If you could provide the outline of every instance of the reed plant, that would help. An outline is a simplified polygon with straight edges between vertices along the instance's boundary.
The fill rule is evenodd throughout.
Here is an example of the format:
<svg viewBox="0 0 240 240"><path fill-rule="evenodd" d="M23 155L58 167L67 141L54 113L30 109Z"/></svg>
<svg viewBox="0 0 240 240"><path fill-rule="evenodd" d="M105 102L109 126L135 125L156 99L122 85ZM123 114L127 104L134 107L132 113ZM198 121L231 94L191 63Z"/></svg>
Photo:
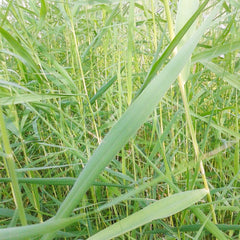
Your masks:
<svg viewBox="0 0 240 240"><path fill-rule="evenodd" d="M95 1L50 1L12 0L1 4L0 44L1 48L0 109L0 156L2 161L0 175L1 192L0 212L1 220L0 239L87 239L92 240L125 239L240 239L240 204L239 138L240 43L239 39L240 5L234 0L155 1L151 0L107 1L103 0Z"/></svg>

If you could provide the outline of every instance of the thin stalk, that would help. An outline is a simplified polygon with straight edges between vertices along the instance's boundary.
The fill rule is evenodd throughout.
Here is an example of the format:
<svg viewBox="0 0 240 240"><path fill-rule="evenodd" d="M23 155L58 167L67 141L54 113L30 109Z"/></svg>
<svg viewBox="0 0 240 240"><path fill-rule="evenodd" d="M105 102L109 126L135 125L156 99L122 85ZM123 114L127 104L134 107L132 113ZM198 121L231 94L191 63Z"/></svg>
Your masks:
<svg viewBox="0 0 240 240"><path fill-rule="evenodd" d="M184 106L186 117L187 122L192 140L195 153L196 160L197 164L199 161L199 167L204 185L205 189L208 191L207 198L210 203L212 203L212 200L206 177L203 163L201 159L199 159L199 152L200 154L199 148L196 137L196 134L193 125L190 113L190 110L184 86L184 80L182 77L181 72L178 77L178 83L180 90ZM170 10L169 5L167 0L163 0L165 10L168 24L168 27L170 35L170 39L173 40L175 35L174 30L173 23ZM211 204L210 206L214 224L217 224L216 216L213 205ZM176 47L173 53L175 56L177 53L177 49Z"/></svg>
<svg viewBox="0 0 240 240"><path fill-rule="evenodd" d="M128 28L128 40L127 59L127 101L128 105L130 105L132 100L132 63L134 43L133 41L134 35L134 4L135 0L131 0L130 5L129 11Z"/></svg>
<svg viewBox="0 0 240 240"><path fill-rule="evenodd" d="M154 41L153 40L154 48L155 52L157 49L157 36L156 23L155 18L154 7L153 0L151 0L151 7L152 17L153 23L153 27L154 39L153 37Z"/></svg>
<svg viewBox="0 0 240 240"><path fill-rule="evenodd" d="M13 155L9 140L7 133L7 128L6 130L5 122L3 116L2 108L0 105L0 128L2 136L3 147L4 149L6 154L6 158L4 162L8 174L11 180L11 187L14 200L17 209L19 214L20 221L23 226L27 226L27 222L25 213L23 203L21 196L21 193L16 173L15 168L15 163L13 157Z"/></svg>
<svg viewBox="0 0 240 240"><path fill-rule="evenodd" d="M237 175L239 171L240 162L238 161L240 161L239 154L239 144L240 146L238 139L236 139L235 155L234 156L234 175ZM238 93L236 90L236 112L235 110L236 114L236 132L239 132L239 125L238 116L239 112L238 103ZM237 180L236 182L236 187L237 185Z"/></svg>
<svg viewBox="0 0 240 240"><path fill-rule="evenodd" d="M91 105L87 88L84 74L82 66L82 62L78 48L79 44L77 38L75 30L73 18L68 4L66 4L65 7L65 9L69 17L71 26L71 30L72 32L75 49L76 58L78 63L81 78L81 82L82 81L85 94L91 114L92 120L93 125L95 130L98 143L100 144L101 140L99 136L99 135L96 123L94 116L93 110ZM81 85L79 80L79 90L81 90ZM81 101L82 100L79 100L79 104Z"/></svg>
<svg viewBox="0 0 240 240"><path fill-rule="evenodd" d="M40 207L39 202L36 197L38 193L37 190L37 186L31 186L31 190L33 202L33 204L38 214L40 221L42 221L42 216L40 212ZM26 165L29 163L28 160L26 149L22 135L21 131L19 131L20 136L21 137L19 137L22 148L23 154L25 161ZM18 130L20 129L19 119L18 116L16 108L16 105L10 105L9 107L14 115L14 119L16 119L16 123ZM9 76L7 67L7 63L3 61L2 66L6 80L6 81L11 82L11 80ZM29 176L29 178L32 178L33 176L31 172L30 172L26 174L30 175ZM0 46L1 50L2 49L4 48L1 41ZM7 166L6 160L4 158L4 164ZM7 172L8 176L9 174L9 172L6 166ZM15 215L18 217L18 214ZM10 178L10 182L11 184L11 180ZM10 2L9 6L11 4Z"/></svg>

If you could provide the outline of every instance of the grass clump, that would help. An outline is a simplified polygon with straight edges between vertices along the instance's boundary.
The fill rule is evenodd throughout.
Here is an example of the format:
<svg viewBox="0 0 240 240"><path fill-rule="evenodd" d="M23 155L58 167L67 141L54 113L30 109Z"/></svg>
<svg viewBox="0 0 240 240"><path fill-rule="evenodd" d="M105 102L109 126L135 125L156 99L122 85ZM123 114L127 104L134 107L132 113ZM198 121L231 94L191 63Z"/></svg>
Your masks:
<svg viewBox="0 0 240 240"><path fill-rule="evenodd" d="M11 1L2 3L0 33L1 55L0 103L1 139L0 151L2 162L0 175L1 189L1 201L0 210L1 220L0 239L160 239L239 239L239 137L239 37L239 4L235 1L196 1L188 10L188 17L184 13L187 1L141 1L61 1L36 1Z"/></svg>

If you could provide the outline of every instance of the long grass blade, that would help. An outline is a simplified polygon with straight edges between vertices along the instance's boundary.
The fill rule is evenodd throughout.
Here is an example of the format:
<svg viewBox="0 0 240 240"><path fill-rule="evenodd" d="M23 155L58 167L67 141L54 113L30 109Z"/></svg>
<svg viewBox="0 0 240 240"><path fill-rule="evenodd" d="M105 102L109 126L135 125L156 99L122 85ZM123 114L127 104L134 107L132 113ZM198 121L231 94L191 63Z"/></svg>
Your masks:
<svg viewBox="0 0 240 240"><path fill-rule="evenodd" d="M195 63L201 61L208 61L223 54L225 54L233 51L238 50L240 49L240 41L238 40L236 40L229 43L224 44L219 46L213 47L209 49L202 51L201 52L196 54L192 56L192 60L191 58L192 63Z"/></svg>
<svg viewBox="0 0 240 240"><path fill-rule="evenodd" d="M25 183L43 185L70 185L70 186L74 184L76 180L76 178L68 177L63 177L59 178L18 178L18 182L21 183ZM125 188L129 188L129 189L133 188L133 186L127 185L114 184L105 182L93 182L93 185L96 186L105 186L110 187ZM4 183L11 182L11 179L9 178L0 178L0 183Z"/></svg>
<svg viewBox="0 0 240 240"><path fill-rule="evenodd" d="M224 81L228 82L231 86L239 90L240 90L240 75L236 74L232 74L228 72L223 68L212 62L201 61L202 64L208 69L212 72L216 74L217 76L221 77Z"/></svg>
<svg viewBox="0 0 240 240"><path fill-rule="evenodd" d="M178 193L171 196L158 201L131 215L110 226L87 239L90 240L107 240L122 235L127 232L141 226L154 220L168 217L174 214L187 208L203 198L207 192L204 188L200 190L195 190Z"/></svg>
<svg viewBox="0 0 240 240"><path fill-rule="evenodd" d="M24 64L26 63L28 66L32 68L35 72L39 72L39 69L37 65L30 54L28 52L13 36L4 29L1 26L0 28L0 32L2 35L9 43L15 51L19 54L21 58L25 60Z"/></svg>
<svg viewBox="0 0 240 240"><path fill-rule="evenodd" d="M101 96L108 90L106 89L109 89L117 79L117 74L116 74L108 81L107 82L107 83L102 86L97 92L90 100L90 104L92 104ZM120 70L121 73L125 67L123 66Z"/></svg>
<svg viewBox="0 0 240 240"><path fill-rule="evenodd" d="M15 162L13 156L13 152L11 148L9 139L5 123L3 116L2 108L0 105L0 135L1 133L3 143L2 144L2 148L4 149L6 156L6 158L4 158L4 164L8 174L11 180L11 183L12 193L16 207L17 211L19 211L19 215L22 226L27 225L27 222L25 213L24 208L21 191L21 186L20 188L15 168Z"/></svg>
<svg viewBox="0 0 240 240"><path fill-rule="evenodd" d="M62 95L42 94L43 95L35 94L19 94L19 95L7 97L4 97L0 98L0 105L5 105L20 104L33 102L37 102L45 100L53 99L61 97L65 97ZM68 96L70 95L65 95Z"/></svg>
<svg viewBox="0 0 240 240"><path fill-rule="evenodd" d="M26 239L35 237L40 236L43 234L50 233L56 231L73 223L78 221L78 220L82 218L82 216L78 216L77 218L68 218L55 220L51 221L47 221L43 223L36 224L20 227L15 227L3 229L0 230L0 239L3 240L17 240L15 239L22 240L26 240Z"/></svg>
<svg viewBox="0 0 240 240"><path fill-rule="evenodd" d="M186 0L179 0L178 5L178 10L176 18L175 30L175 34L176 34L183 28L187 21L191 18L195 11L197 11L199 4L199 0L194 0L190 1ZM191 36L195 31L197 25L195 21L187 32L181 40L178 46L178 48L181 48L183 45ZM188 61L185 65L182 71L181 72L181 76L183 81L183 85L187 80L188 79L190 72L191 61L190 57Z"/></svg>

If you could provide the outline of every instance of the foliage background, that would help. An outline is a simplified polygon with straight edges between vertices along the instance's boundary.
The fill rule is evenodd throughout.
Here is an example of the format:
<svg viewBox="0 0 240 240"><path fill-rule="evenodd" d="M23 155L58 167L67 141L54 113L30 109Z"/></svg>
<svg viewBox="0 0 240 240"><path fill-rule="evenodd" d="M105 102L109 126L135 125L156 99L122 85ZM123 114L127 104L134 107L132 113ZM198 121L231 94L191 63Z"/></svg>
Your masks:
<svg viewBox="0 0 240 240"><path fill-rule="evenodd" d="M120 1L112 3L105 1L80 2L76 1L18 1L1 2L0 61L1 66L0 91L0 103L14 161L28 224L42 222L54 216L90 157L109 131L136 98L137 94L153 65L171 42L164 5L161 1ZM219 13L217 23L207 30L194 51L192 58L191 71L185 86L186 94L198 144L204 165L218 224L226 224L225 234L232 239L238 239L239 233L239 78L240 63L239 54L239 3L235 1L225 1ZM147 120L98 177L79 203L73 215L87 214L76 223L58 232L58 239L84 239L141 209L153 201L172 195L175 191L166 179L100 212L95 211L98 207L138 186L159 176L157 169L172 179L170 181L183 191L204 187L201 177L196 168L194 149L185 114L182 97L176 81L169 89ZM126 239L157 239L161 238L181 239L212 239L212 235L200 228L199 221L190 210L186 210L163 220L158 220L125 234ZM1 165L1 212L1 226L5 228L19 225L15 204L8 178L9 172L6 162L6 147L2 130L0 137L2 145L0 149ZM197 27L205 19L215 1L209 1L208 8L199 15ZM174 24L176 23L177 1L171 1L170 8ZM209 204L203 200L201 208L206 215L210 211ZM190 226L190 233L185 230L176 232L172 227L186 226ZM172 54L164 63L161 69L172 59ZM229 229L231 225L236 227L236 231ZM116 143L122 139L116 138Z"/></svg>

